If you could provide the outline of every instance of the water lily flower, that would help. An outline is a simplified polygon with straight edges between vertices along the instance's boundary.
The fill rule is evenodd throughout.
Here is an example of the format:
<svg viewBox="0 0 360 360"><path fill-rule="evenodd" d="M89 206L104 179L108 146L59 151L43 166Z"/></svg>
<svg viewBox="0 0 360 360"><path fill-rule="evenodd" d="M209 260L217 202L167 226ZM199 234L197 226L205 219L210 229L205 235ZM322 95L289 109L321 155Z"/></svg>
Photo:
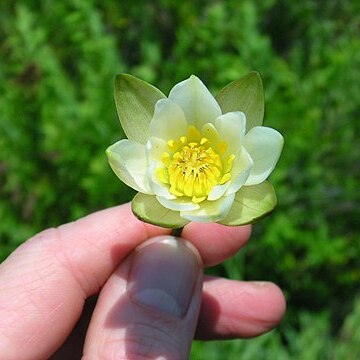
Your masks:
<svg viewBox="0 0 360 360"><path fill-rule="evenodd" d="M279 158L283 145L283 136L277 131L268 127L261 126L263 111L263 92L256 99L250 98L251 90L259 88L259 77L257 73L252 73L247 77L224 88L216 100L200 79L193 75L173 87L167 97L150 85L129 75L120 75L116 81L115 96L119 116L128 139L123 139L110 146L107 150L108 160L115 174L126 184L139 192L133 201L133 211L142 220L163 226L176 227L182 226L190 221L203 222L218 222L229 225L237 225L250 222L271 211L275 205L276 199L273 188L266 180L274 168ZM232 99L237 93L238 99ZM225 108L235 108L230 111ZM247 108L243 107L245 101Z"/></svg>

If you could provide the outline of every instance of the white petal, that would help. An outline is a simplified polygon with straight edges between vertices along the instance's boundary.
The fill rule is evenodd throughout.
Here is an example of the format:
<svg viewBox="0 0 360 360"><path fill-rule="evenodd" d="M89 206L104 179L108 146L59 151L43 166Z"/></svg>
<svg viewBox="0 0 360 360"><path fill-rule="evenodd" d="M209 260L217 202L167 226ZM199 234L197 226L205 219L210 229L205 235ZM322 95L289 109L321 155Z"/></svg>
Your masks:
<svg viewBox="0 0 360 360"><path fill-rule="evenodd" d="M217 185L213 187L208 196L208 200L209 200L213 201L218 199L224 195L224 194L231 184L231 182L228 182L222 185Z"/></svg>
<svg viewBox="0 0 360 360"><path fill-rule="evenodd" d="M153 118L150 124L150 135L152 136L159 137L165 140L176 139L186 134L188 126L185 117L184 113L180 106L174 102L168 99L160 99L156 104Z"/></svg>
<svg viewBox="0 0 360 360"><path fill-rule="evenodd" d="M253 167L250 172L249 178L246 182L246 185L253 185L261 183L268 177L274 168L279 158L283 145L283 137L279 132L271 128L258 126L251 129L246 135L244 141L244 146L249 153L254 163Z"/></svg>
<svg viewBox="0 0 360 360"><path fill-rule="evenodd" d="M242 112L239 111L235 112L230 112L223 115L217 118L215 122L215 126L220 136L221 140L227 142L228 146L227 153L231 154L236 152L242 144L245 135L246 123L246 115Z"/></svg>
<svg viewBox="0 0 360 360"><path fill-rule="evenodd" d="M218 132L214 125L211 123L207 123L203 125L201 129L201 134L205 137L211 142L209 143L215 143L221 140Z"/></svg>
<svg viewBox="0 0 360 360"><path fill-rule="evenodd" d="M180 105L184 112L188 124L194 124L199 130L203 124L210 122L214 122L217 117L221 115L221 111L220 106L200 79L193 75L188 79L183 81L174 86L170 92L169 99L170 99Z"/></svg>
<svg viewBox="0 0 360 360"><path fill-rule="evenodd" d="M167 208L171 210L178 211L189 211L199 209L200 207L199 205L194 203L190 201L179 198L178 198L171 200L165 198L160 196L157 196L157 200L161 203L160 204Z"/></svg>
<svg viewBox="0 0 360 360"><path fill-rule="evenodd" d="M168 150L166 141L162 139L156 137L152 137L147 141L146 146L146 153L148 161L148 163L152 163L152 160L160 161L161 159L162 154Z"/></svg>
<svg viewBox="0 0 360 360"><path fill-rule="evenodd" d="M106 152L110 166L118 177L127 185L142 193L153 194L149 185L147 174L147 162L145 149L144 145L127 139L123 139L112 145L106 150Z"/></svg>
<svg viewBox="0 0 360 360"><path fill-rule="evenodd" d="M164 197L168 199L175 199L176 197L172 194L170 192L168 186L160 181L157 177L156 174L156 169L160 167L160 168L163 167L162 163L158 162L154 159L150 164L150 166L148 170L148 178L150 186L152 193L162 197Z"/></svg>
<svg viewBox="0 0 360 360"><path fill-rule="evenodd" d="M250 156L244 147L242 147L235 156L235 158L231 172L232 179L231 184L228 189L226 193L227 194L235 193L244 185L248 178L252 167L253 166L253 162Z"/></svg>
<svg viewBox="0 0 360 360"><path fill-rule="evenodd" d="M180 216L191 221L200 222L215 222L224 219L227 215L233 203L235 197L235 193L230 195L226 196L214 201L205 201L200 204L200 209L192 211L181 211Z"/></svg>

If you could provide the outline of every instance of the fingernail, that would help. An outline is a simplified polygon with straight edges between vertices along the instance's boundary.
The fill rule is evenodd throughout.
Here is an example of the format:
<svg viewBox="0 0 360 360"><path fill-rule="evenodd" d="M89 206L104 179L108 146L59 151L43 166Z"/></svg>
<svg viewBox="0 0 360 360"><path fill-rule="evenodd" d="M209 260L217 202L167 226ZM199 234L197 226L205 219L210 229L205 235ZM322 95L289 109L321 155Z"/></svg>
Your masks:
<svg viewBox="0 0 360 360"><path fill-rule="evenodd" d="M136 301L140 303L180 318L185 316L190 303L194 288L202 268L201 258L195 247L187 241L170 236L164 236L151 239L138 247L135 251L131 266L128 285L128 290L132 298Z"/></svg>

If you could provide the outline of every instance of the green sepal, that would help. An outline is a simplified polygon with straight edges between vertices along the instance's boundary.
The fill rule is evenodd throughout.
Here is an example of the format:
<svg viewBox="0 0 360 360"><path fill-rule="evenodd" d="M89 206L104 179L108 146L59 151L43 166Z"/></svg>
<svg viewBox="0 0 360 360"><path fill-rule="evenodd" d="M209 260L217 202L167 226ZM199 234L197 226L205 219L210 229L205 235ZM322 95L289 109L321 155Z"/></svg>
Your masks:
<svg viewBox="0 0 360 360"><path fill-rule="evenodd" d="M154 113L155 104L159 100L166 97L163 93L155 87L140 79L128 74L120 74L115 77L115 82L114 95L116 107L120 122L127 137L130 139L140 143L145 144L149 137L149 125Z"/></svg>
<svg viewBox="0 0 360 360"><path fill-rule="evenodd" d="M264 181L263 183L249 186L243 186L236 194L234 202L228 214L225 219L219 222L224 225L233 226L243 225L252 223L271 213L275 207L277 202L275 191L273 187L268 181Z"/></svg>
<svg viewBox="0 0 360 360"><path fill-rule="evenodd" d="M246 133L252 128L256 126L261 126L263 122L265 105L264 104L264 93L262 80L260 74L257 72L250 72L250 73L239 79L230 83L222 89L216 97L217 100L221 108L223 113L235 111L241 111L245 113L246 117Z"/></svg>
<svg viewBox="0 0 360 360"><path fill-rule="evenodd" d="M189 221L180 217L180 213L175 211L170 210L162 206L158 201L154 195L149 195L141 193L138 193L133 199L131 204L134 215L142 221L155 225L167 228L180 228L184 226L189 223Z"/></svg>

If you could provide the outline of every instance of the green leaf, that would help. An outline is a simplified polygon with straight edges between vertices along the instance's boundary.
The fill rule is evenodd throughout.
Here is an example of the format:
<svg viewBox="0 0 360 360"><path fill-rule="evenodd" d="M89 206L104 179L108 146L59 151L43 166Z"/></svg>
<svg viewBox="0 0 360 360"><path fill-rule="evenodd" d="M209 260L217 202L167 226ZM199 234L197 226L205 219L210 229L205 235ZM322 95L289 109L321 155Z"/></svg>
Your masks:
<svg viewBox="0 0 360 360"><path fill-rule="evenodd" d="M247 121L246 128L246 133L255 126L259 126L263 124L264 110L264 95L262 79L258 72L251 72L238 80L232 82L223 88L216 97L217 100L221 108L223 113L235 111L241 111L245 113Z"/></svg>
<svg viewBox="0 0 360 360"><path fill-rule="evenodd" d="M132 199L132 210L136 217L145 222L155 225L168 228L173 228L173 229L182 227L188 223L189 221L180 217L180 213L175 211L170 210L162 206L158 201L154 195L150 195L139 193Z"/></svg>
<svg viewBox="0 0 360 360"><path fill-rule="evenodd" d="M257 185L247 186L243 186L237 193L233 204L227 217L218 223L226 225L233 226L243 225L255 222L257 220L272 212L276 205L277 201L275 191L271 184L267 180L262 183Z"/></svg>
<svg viewBox="0 0 360 360"><path fill-rule="evenodd" d="M130 139L140 143L145 144L149 136L149 125L153 115L156 102L160 99L164 98L165 96L162 92L152 85L129 74L121 74L116 76L115 81L115 87L114 96L118 115L122 126L126 135Z"/></svg>

